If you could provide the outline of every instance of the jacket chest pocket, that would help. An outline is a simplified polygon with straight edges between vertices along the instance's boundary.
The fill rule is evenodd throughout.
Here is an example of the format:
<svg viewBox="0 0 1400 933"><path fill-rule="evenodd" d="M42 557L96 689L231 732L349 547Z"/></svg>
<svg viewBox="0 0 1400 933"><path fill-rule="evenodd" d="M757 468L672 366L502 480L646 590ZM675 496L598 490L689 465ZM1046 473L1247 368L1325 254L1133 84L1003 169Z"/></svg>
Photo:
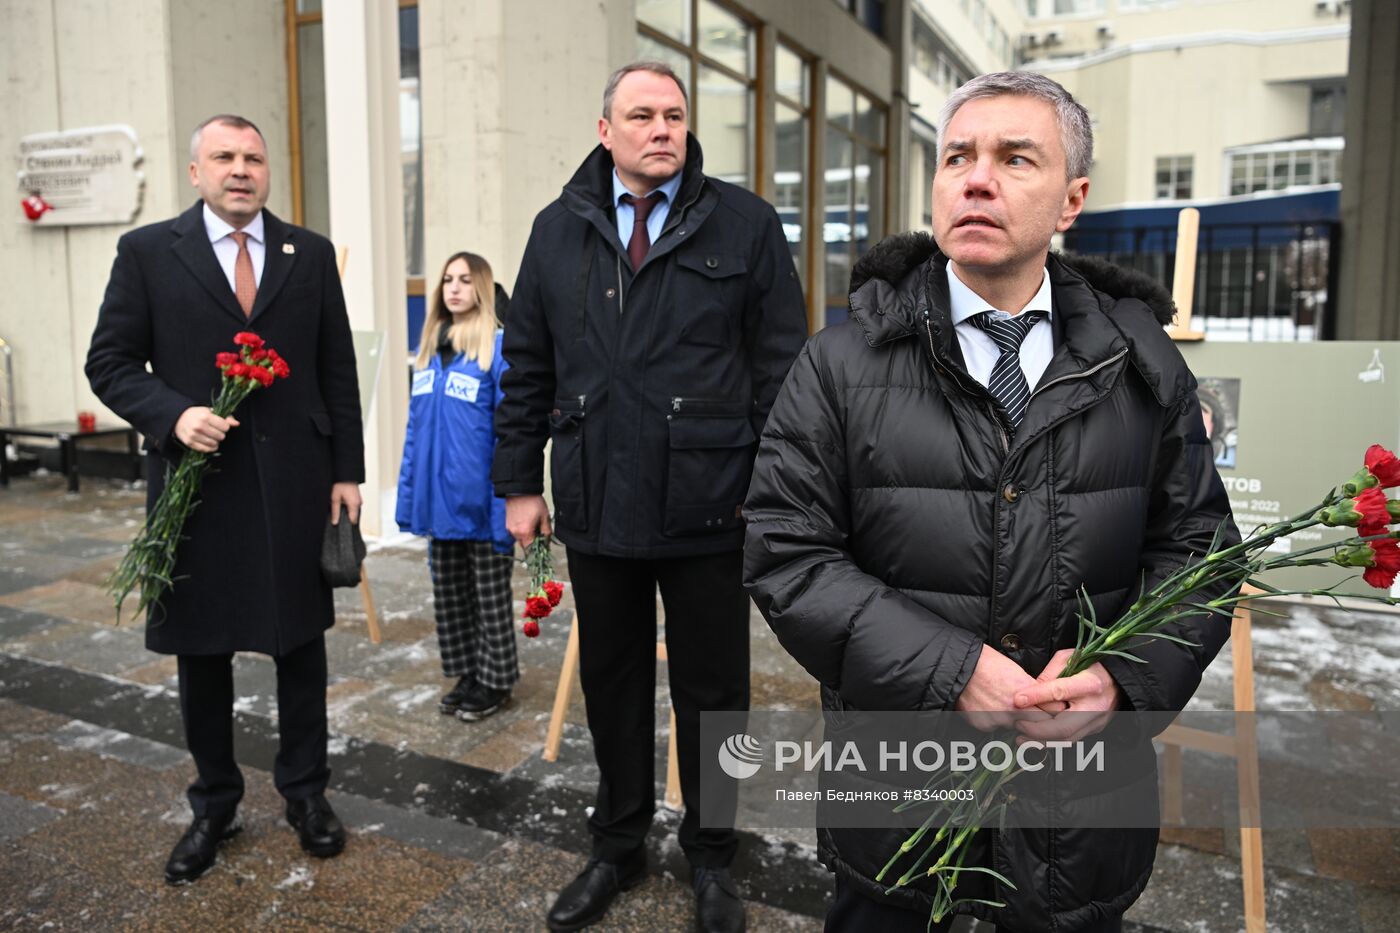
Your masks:
<svg viewBox="0 0 1400 933"><path fill-rule="evenodd" d="M550 414L552 496L555 509L554 523L582 532L588 529L587 487L583 398L579 397L558 403Z"/></svg>
<svg viewBox="0 0 1400 933"><path fill-rule="evenodd" d="M740 509L749 483L756 446L756 438L746 413L730 416L698 417L674 415L669 418L669 441L666 501L663 532L671 536L686 536L718 533L739 527L741 519Z"/></svg>
<svg viewBox="0 0 1400 933"><path fill-rule="evenodd" d="M731 347L736 345L735 309L739 307L746 279L747 262L744 256L699 249L677 253L676 294L681 309L677 338L679 342L707 346Z"/></svg>

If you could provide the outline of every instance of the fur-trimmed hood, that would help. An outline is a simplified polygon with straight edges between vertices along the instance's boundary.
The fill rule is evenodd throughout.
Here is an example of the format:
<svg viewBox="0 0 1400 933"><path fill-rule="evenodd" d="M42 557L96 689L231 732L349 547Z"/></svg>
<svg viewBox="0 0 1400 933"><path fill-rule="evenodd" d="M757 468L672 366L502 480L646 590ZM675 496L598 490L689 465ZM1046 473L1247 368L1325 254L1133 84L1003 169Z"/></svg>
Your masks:
<svg viewBox="0 0 1400 933"><path fill-rule="evenodd" d="M1115 265L1097 257L1059 252L1053 254L1065 267L1077 273L1094 289L1115 298L1135 298L1146 304L1158 322L1164 326L1171 323L1175 315L1175 306L1169 293L1162 285L1141 273ZM854 293L870 279L878 279L896 285L912 270L938 252L938 247L929 234L919 231L888 236L858 260L851 274L850 292Z"/></svg>

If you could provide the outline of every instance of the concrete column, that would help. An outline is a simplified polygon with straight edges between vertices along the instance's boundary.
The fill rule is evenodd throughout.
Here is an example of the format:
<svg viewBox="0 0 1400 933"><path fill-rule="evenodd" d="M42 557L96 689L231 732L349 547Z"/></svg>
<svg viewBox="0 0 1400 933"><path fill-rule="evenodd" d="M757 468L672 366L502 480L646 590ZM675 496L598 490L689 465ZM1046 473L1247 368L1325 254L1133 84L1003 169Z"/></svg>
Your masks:
<svg viewBox="0 0 1400 933"><path fill-rule="evenodd" d="M910 40L912 29L912 12L910 0L892 0L885 6L885 25L886 39L891 50L891 89L887 143L889 151L885 205L886 235L907 231L917 224L919 218L909 218L910 166L922 163L911 160L911 127L912 111L909 100Z"/></svg>
<svg viewBox="0 0 1400 933"><path fill-rule="evenodd" d="M1342 220L1341 265L1335 338L1347 340L1400 340L1400 266L1394 259L1400 252L1400 160L1395 157L1400 148L1400 54L1400 5L1389 0L1355 0L1352 5L1345 133L1340 211Z"/></svg>
<svg viewBox="0 0 1400 933"><path fill-rule="evenodd" d="M398 95L398 5L369 0L339 0L325 6L324 29L329 191L332 239L337 247L348 247L348 262L343 282L352 329L385 334L374 398L365 420L366 478L362 524L367 534L378 535L395 531L393 507L408 406L405 263Z"/></svg>

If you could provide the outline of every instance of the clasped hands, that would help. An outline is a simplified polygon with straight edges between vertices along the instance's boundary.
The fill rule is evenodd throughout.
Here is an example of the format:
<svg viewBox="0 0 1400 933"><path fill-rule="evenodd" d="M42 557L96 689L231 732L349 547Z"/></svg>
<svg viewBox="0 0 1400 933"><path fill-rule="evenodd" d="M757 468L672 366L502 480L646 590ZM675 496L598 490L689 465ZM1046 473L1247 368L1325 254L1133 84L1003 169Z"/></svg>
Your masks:
<svg viewBox="0 0 1400 933"><path fill-rule="evenodd" d="M1071 677L1059 677L1073 653L1070 648L1057 651L1038 677L1032 678L1016 663L988 645L984 645L972 677L955 705L956 709L968 714L968 721L981 732L1013 726L1022 736L1018 741L1074 741L1103 731L1119 703L1120 689L1100 662ZM1071 711L1076 715L1059 717L1065 711Z"/></svg>

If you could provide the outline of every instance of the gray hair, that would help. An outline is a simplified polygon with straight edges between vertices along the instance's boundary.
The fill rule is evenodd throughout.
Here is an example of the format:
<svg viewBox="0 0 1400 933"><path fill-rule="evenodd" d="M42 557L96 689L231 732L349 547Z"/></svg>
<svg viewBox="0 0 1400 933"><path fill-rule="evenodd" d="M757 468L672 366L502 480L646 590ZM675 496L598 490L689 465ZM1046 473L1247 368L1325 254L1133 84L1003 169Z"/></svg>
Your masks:
<svg viewBox="0 0 1400 933"><path fill-rule="evenodd" d="M241 116L232 114L217 114L202 121L194 130L190 142L190 154L192 160L198 160L198 149L203 130L211 124L227 125L236 129L253 129L263 141L264 146L266 149L266 140L258 127L251 121Z"/></svg>
<svg viewBox="0 0 1400 933"><path fill-rule="evenodd" d="M604 119L610 120L613 100L620 81L629 74L638 71L646 71L671 79L677 84L688 112L689 102L685 84L671 66L663 62L654 60L643 60L624 65L611 74L604 88L602 115Z"/></svg>
<svg viewBox="0 0 1400 933"><path fill-rule="evenodd" d="M940 112L937 124L937 135L940 151L945 144L947 127L958 110L969 101L1009 95L1032 97L1046 102L1054 107L1066 160L1067 180L1087 176L1093 160L1093 133L1088 113L1063 86L1048 77L1032 72L998 72L981 75L965 83L950 95Z"/></svg>

